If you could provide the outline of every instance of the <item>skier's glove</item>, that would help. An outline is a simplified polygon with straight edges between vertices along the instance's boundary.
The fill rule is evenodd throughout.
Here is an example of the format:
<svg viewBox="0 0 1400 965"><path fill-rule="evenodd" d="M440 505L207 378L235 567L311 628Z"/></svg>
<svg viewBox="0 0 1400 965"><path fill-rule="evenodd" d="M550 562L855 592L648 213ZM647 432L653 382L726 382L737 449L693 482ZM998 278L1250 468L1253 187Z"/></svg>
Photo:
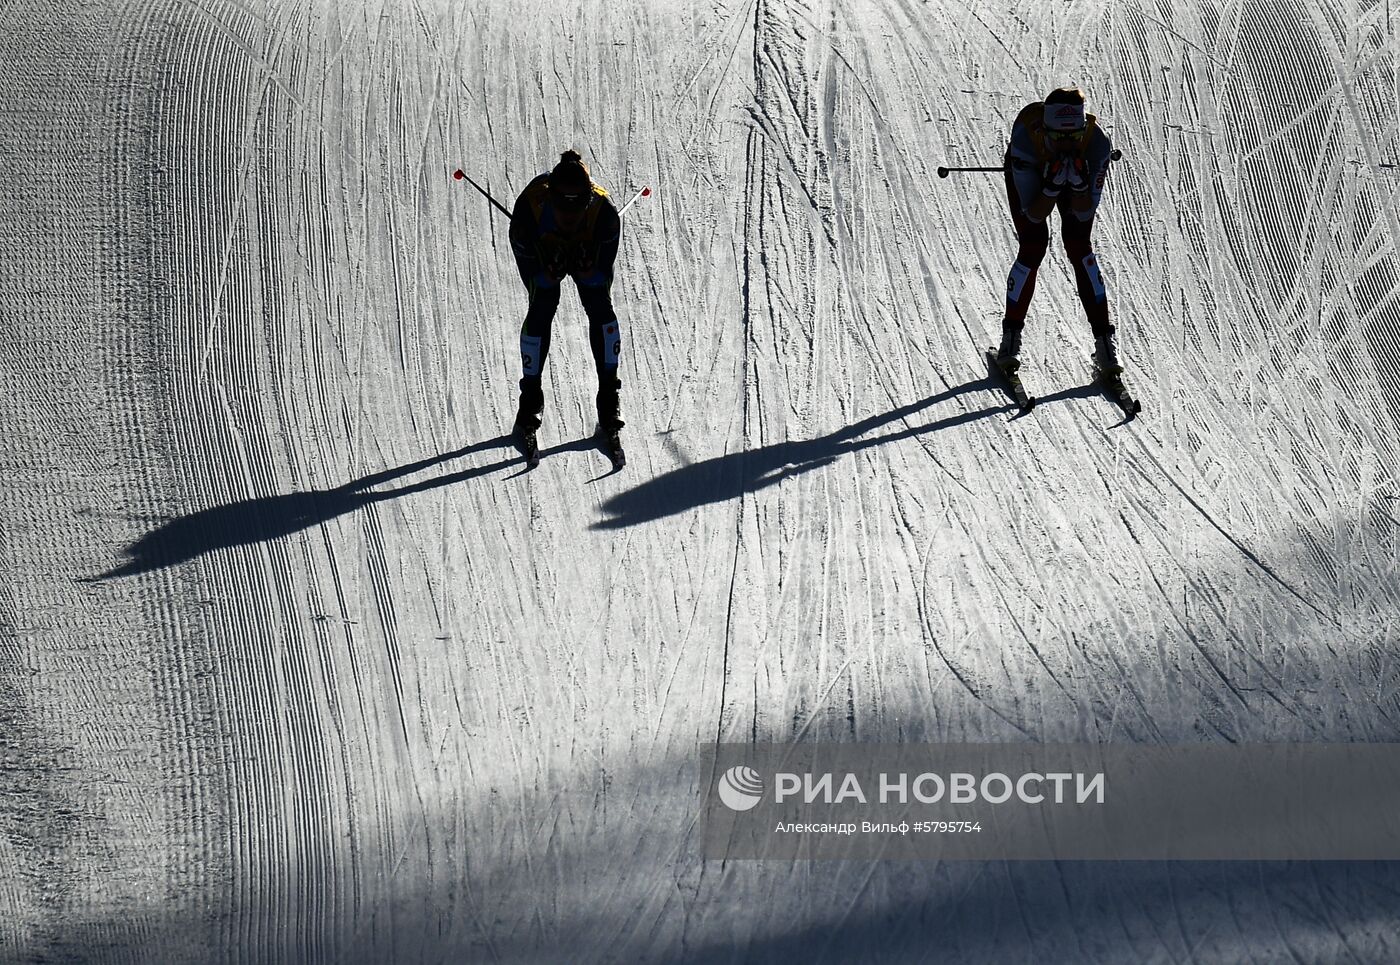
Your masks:
<svg viewBox="0 0 1400 965"><path fill-rule="evenodd" d="M1069 164L1065 184L1073 194L1081 194L1089 190L1090 185L1088 175L1086 162L1082 159L1075 159Z"/></svg>
<svg viewBox="0 0 1400 965"><path fill-rule="evenodd" d="M560 281L569 274L568 258L565 252L561 250L556 250L550 253L546 266L546 274L554 281Z"/></svg>
<svg viewBox="0 0 1400 965"><path fill-rule="evenodd" d="M1071 166L1066 159L1057 159L1046 164L1043 171L1042 184L1042 193L1048 197L1058 197L1068 183Z"/></svg>
<svg viewBox="0 0 1400 965"><path fill-rule="evenodd" d="M569 262L570 273L579 276L586 276L593 271L595 264L594 253L589 250L589 246L580 243L571 254Z"/></svg>

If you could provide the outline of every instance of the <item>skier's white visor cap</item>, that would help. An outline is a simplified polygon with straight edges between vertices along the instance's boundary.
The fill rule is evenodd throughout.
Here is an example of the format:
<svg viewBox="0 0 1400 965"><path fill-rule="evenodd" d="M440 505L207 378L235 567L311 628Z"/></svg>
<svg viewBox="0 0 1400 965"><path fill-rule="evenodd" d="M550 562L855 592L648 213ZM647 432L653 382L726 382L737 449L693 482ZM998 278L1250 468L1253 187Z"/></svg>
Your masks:
<svg viewBox="0 0 1400 965"><path fill-rule="evenodd" d="M1044 122L1046 129L1057 131L1075 131L1082 130L1086 125L1086 109L1084 104L1046 103L1044 107Z"/></svg>

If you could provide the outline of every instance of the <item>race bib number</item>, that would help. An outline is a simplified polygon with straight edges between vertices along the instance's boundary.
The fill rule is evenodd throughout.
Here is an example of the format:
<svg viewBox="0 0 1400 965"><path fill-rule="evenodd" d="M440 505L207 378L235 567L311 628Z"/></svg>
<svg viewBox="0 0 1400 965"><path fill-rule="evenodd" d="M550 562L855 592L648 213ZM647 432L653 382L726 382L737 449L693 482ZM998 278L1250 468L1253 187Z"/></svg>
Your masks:
<svg viewBox="0 0 1400 965"><path fill-rule="evenodd" d="M1097 256L1092 253L1082 258L1082 263L1093 290L1096 300L1103 301L1106 297L1106 288L1098 266Z"/></svg>
<svg viewBox="0 0 1400 965"><path fill-rule="evenodd" d="M542 338L521 335L521 351L523 374L527 377L535 377L540 375L540 350L542 342Z"/></svg>
<svg viewBox="0 0 1400 965"><path fill-rule="evenodd" d="M606 367L613 368L617 366L619 360L621 344L619 323L615 320L603 327L603 362Z"/></svg>
<svg viewBox="0 0 1400 965"><path fill-rule="evenodd" d="M1027 280L1031 272L1029 267L1017 261L1012 267L1008 276L1007 291L1008 302L1015 303L1019 301Z"/></svg>

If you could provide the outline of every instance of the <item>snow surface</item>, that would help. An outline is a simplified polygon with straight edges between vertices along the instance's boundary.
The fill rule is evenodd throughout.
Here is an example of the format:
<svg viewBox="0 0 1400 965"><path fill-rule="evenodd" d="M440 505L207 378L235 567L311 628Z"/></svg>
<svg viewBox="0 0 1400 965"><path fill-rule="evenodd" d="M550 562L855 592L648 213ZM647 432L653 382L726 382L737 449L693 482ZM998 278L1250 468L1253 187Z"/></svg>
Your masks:
<svg viewBox="0 0 1400 965"><path fill-rule="evenodd" d="M532 961L1395 961L1400 874L1389 864L718 863L699 860L700 746L731 741L1393 741L1399 739L1400 316L1396 30L1400 11L1383 2L987 3L836 0L736 3L161 0L0 3L0 369L0 960L381 962ZM1067 80L1082 84L1125 159L1112 170L1096 238L1144 416L1130 424L1087 384L1090 341L1058 241L1044 267L1026 338L1026 379L1045 399L1032 416L1013 420L981 357L996 336L1013 241L996 175L934 176L938 164L996 164L1016 109ZM527 476L503 437L513 413L523 295L498 214L451 171L461 166L505 203L571 145L619 200L654 187L626 216L617 281L630 464L616 476L588 442L594 391L581 310L566 292L549 365L543 463Z"/></svg>

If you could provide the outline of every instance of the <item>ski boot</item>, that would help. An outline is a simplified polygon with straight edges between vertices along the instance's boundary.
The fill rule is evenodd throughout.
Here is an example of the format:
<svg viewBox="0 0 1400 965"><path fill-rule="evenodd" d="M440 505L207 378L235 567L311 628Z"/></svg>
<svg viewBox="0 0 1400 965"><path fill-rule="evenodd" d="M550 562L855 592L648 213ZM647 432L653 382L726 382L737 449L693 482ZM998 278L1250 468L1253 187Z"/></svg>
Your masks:
<svg viewBox="0 0 1400 965"><path fill-rule="evenodd" d="M540 378L521 378L519 406L513 429L518 447L525 458L528 468L534 468L539 462L537 431L541 424L540 416L542 412L544 401Z"/></svg>
<svg viewBox="0 0 1400 965"><path fill-rule="evenodd" d="M1005 318L1003 322L1003 334L1000 347L996 350L988 349L987 356L994 372L1000 374L1012 398L1022 413L1029 412L1034 406L1036 401L1034 397L1030 396L1019 374L1022 325Z"/></svg>
<svg viewBox="0 0 1400 965"><path fill-rule="evenodd" d="M1020 366L1019 356L1021 349L1023 324L1014 322L1009 319L1003 319L1002 341L995 354L995 361L998 367L1009 376L1017 371Z"/></svg>
<svg viewBox="0 0 1400 965"><path fill-rule="evenodd" d="M1097 380L1124 411L1127 421L1135 418L1142 410L1141 402L1136 398L1123 382L1123 366L1118 358L1115 337L1115 330L1111 325L1105 333L1096 337L1096 349L1092 359Z"/></svg>
<svg viewBox="0 0 1400 965"><path fill-rule="evenodd" d="M1115 334L1116 330L1113 326L1109 326L1104 334L1096 336L1096 348L1093 359L1097 372L1104 377L1120 376L1124 369L1118 358Z"/></svg>
<svg viewBox="0 0 1400 965"><path fill-rule="evenodd" d="M625 466L626 457L620 439L620 430L624 425L620 412L620 403L619 396L620 382L612 372L601 375L599 388L596 398L598 421L597 434L602 447L612 461L615 470Z"/></svg>

